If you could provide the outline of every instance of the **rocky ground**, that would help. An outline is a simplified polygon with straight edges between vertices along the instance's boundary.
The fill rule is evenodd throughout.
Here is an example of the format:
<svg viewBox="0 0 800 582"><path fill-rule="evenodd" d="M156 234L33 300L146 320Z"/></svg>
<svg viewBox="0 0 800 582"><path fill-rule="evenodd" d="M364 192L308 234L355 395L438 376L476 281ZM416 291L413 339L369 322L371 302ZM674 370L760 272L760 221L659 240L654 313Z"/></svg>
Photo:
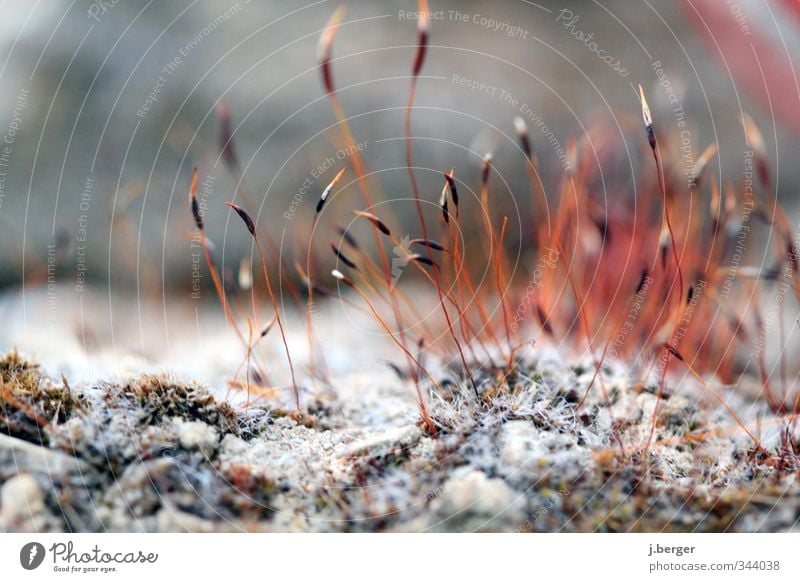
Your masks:
<svg viewBox="0 0 800 582"><path fill-rule="evenodd" d="M0 361L2 408L0 419L0 531L777 531L796 530L800 514L800 489L795 456L780 449L780 440L766 422L760 436L770 455L756 449L751 439L705 398L685 388L661 397L653 444L646 448L653 408L659 398L651 387L633 387L623 374L609 366L601 376L610 404L595 388L581 407L578 402L591 379L592 368L566 364L553 354L535 353L505 378L484 370L478 380L480 397L444 371L438 394L431 394L431 415L437 427L436 435L424 431L415 411L412 389L387 372L352 376L337 393L309 401L306 415L268 407L266 399L248 407L234 407L213 396L206 388L155 375L140 375L124 381L71 386L67 378L52 379L20 355L11 352Z"/></svg>

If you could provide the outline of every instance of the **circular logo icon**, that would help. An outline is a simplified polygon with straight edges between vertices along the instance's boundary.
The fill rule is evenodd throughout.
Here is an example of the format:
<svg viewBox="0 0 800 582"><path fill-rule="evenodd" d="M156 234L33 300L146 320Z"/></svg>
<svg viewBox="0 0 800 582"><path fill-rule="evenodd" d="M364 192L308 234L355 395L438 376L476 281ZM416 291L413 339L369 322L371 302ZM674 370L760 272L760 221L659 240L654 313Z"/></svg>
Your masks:
<svg viewBox="0 0 800 582"><path fill-rule="evenodd" d="M30 542L23 546L20 552L20 562L23 568L27 570L33 570L41 565L45 557L45 549L43 545L37 542Z"/></svg>

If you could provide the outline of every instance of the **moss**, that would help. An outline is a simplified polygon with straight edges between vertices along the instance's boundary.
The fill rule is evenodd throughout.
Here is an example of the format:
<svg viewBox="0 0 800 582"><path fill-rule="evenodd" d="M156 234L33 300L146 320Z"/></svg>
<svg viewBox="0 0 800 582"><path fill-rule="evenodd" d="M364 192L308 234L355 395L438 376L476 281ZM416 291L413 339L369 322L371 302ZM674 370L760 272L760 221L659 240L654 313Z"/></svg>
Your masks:
<svg viewBox="0 0 800 582"><path fill-rule="evenodd" d="M232 435L247 441L268 430L271 421L268 410L237 410L225 402L220 402L200 384L182 382L169 376L145 374L123 383L95 385L83 409L68 423L52 431L50 446L60 449L85 461L101 472L114 477L121 475L131 463L163 457L175 457L190 466L205 466L213 461L213 454L184 449L179 446L179 437L175 429L175 420L197 422L214 429L219 439Z"/></svg>
<svg viewBox="0 0 800 582"><path fill-rule="evenodd" d="M121 386L108 386L104 395L105 402L112 408L127 408L136 414L140 423L149 426L160 425L167 418L175 417L203 422L218 429L222 435L233 434L240 436L246 427L242 416L227 403L219 402L205 389L199 385L182 383L166 376L154 375L143 375Z"/></svg>
<svg viewBox="0 0 800 582"><path fill-rule="evenodd" d="M85 400L70 389L66 382L61 386L54 385L50 379L41 372L38 365L22 357L18 352L14 351L0 359L0 379L0 432L34 443L46 445L49 441L49 426L62 424L67 421L83 408Z"/></svg>
<svg viewBox="0 0 800 582"><path fill-rule="evenodd" d="M19 354L15 349L0 359L0 374L6 382L12 377L27 372L38 372L39 365L26 359Z"/></svg>

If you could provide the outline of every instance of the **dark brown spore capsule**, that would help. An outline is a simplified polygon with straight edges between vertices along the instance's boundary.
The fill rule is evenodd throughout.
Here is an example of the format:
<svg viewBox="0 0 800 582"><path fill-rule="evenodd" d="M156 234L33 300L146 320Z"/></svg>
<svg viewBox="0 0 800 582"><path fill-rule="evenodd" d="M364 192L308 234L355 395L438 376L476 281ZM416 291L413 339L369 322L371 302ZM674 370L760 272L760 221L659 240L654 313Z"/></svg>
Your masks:
<svg viewBox="0 0 800 582"><path fill-rule="evenodd" d="M202 215L196 195L199 176L198 168L194 167L189 192L190 204L193 217L195 224L199 230L203 231L203 222Z"/></svg>
<svg viewBox="0 0 800 582"><path fill-rule="evenodd" d="M392 369L392 370L400 380L406 380L409 376L405 370L395 363L390 361L386 361L385 363L388 367Z"/></svg>
<svg viewBox="0 0 800 582"><path fill-rule="evenodd" d="M529 161L532 159L532 150L529 137L526 122L520 117L516 117L514 120L514 124L522 150Z"/></svg>
<svg viewBox="0 0 800 582"><path fill-rule="evenodd" d="M445 247L439 243L433 240L429 239L413 239L409 241L409 245L419 245L428 247L438 251L446 251Z"/></svg>
<svg viewBox="0 0 800 582"><path fill-rule="evenodd" d="M339 271L334 269L331 273L335 278L353 289L355 286L352 280L351 280Z"/></svg>
<svg viewBox="0 0 800 582"><path fill-rule="evenodd" d="M410 260L430 266L436 266L435 262L429 258L419 254L415 254L410 257Z"/></svg>
<svg viewBox="0 0 800 582"><path fill-rule="evenodd" d="M242 219L251 235L255 238L256 236L256 230L255 223L247 212L236 204L229 202L224 203L234 210L240 217Z"/></svg>
<svg viewBox="0 0 800 582"><path fill-rule="evenodd" d="M332 47L336 32L344 16L346 9L342 4L334 13L324 29L319 41L317 58L319 62L323 86L327 94L331 95L335 93L331 63L332 55Z"/></svg>
<svg viewBox="0 0 800 582"><path fill-rule="evenodd" d="M481 184L485 186L488 182L490 174L492 157L491 154L487 154L484 158L482 163L481 174Z"/></svg>
<svg viewBox="0 0 800 582"><path fill-rule="evenodd" d="M217 107L217 113L220 125L220 148L223 155L223 159L230 168L236 168L238 165L238 160L235 149L233 139L233 135L231 121L230 109L226 101L221 101Z"/></svg>
<svg viewBox="0 0 800 582"><path fill-rule="evenodd" d="M260 337L265 337L273 327L275 320L273 320L265 326L261 332Z"/></svg>
<svg viewBox="0 0 800 582"><path fill-rule="evenodd" d="M683 362L684 360L683 356L678 351L676 348L669 344L665 343L663 346L669 353L679 360Z"/></svg>
<svg viewBox="0 0 800 582"><path fill-rule="evenodd" d="M798 272L798 256L796 247L793 240L789 239L787 242L787 260L792 270L796 273Z"/></svg>
<svg viewBox="0 0 800 582"><path fill-rule="evenodd" d="M323 297L332 297L333 293L326 288L315 284L312 288L314 294Z"/></svg>
<svg viewBox="0 0 800 582"><path fill-rule="evenodd" d="M200 210L198 201L196 197L191 197L191 208L195 224L199 230L203 230L204 226L202 215Z"/></svg>
<svg viewBox="0 0 800 582"><path fill-rule="evenodd" d="M341 227L337 227L337 232L348 245L355 250L359 250L359 246L357 241L345 228L340 226Z"/></svg>
<svg viewBox="0 0 800 582"><path fill-rule="evenodd" d="M375 215L369 212L363 211L354 210L353 213L356 216L365 218L371 222L376 228L386 236L391 237L391 232L387 226Z"/></svg>
<svg viewBox="0 0 800 582"><path fill-rule="evenodd" d="M454 177L444 172L443 174L448 184L449 189L455 206L458 207L459 203L459 199L455 182Z"/></svg>
<svg viewBox="0 0 800 582"><path fill-rule="evenodd" d="M419 76L423 66L425 57L427 51L429 28L429 18L427 0L420 0L419 4L418 33L418 43L417 50L412 69L412 75L415 77Z"/></svg>
<svg viewBox="0 0 800 582"><path fill-rule="evenodd" d="M643 289L649 274L648 268L646 266L642 272L638 284L636 288L635 294L637 295L641 293Z"/></svg>
<svg viewBox="0 0 800 582"><path fill-rule="evenodd" d="M337 246L333 241L329 241L330 247L336 257L349 267L352 269L357 270L358 268L356 264L351 260L342 252L341 252Z"/></svg>

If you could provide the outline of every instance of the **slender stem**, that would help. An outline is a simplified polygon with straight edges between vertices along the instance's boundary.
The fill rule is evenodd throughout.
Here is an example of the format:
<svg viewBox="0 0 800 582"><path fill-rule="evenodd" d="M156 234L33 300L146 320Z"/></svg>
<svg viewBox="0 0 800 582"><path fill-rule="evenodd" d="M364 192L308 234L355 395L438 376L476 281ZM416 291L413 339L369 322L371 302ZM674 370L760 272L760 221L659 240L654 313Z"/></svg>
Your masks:
<svg viewBox="0 0 800 582"><path fill-rule="evenodd" d="M267 269L266 262L266 258L261 244L257 237L253 237L261 259L264 278L266 283L269 296L275 313L276 321L279 327L286 355L290 369L296 409L301 410L299 390L297 385L293 363L287 341L284 327L275 295L272 288Z"/></svg>
<svg viewBox="0 0 800 582"><path fill-rule="evenodd" d="M411 139L411 113L416 90L417 78L415 75L412 79L407 101L405 121L406 149L406 161L407 169L412 188L416 208L424 239L428 239L428 232L421 205L419 190L413 167L413 147ZM466 360L463 349L454 329L448 312L444 302L443 292L438 277L434 278L441 309L444 315L449 332L455 343L463 366L477 397L480 395L471 370ZM432 250L426 246L427 257L432 261Z"/></svg>

